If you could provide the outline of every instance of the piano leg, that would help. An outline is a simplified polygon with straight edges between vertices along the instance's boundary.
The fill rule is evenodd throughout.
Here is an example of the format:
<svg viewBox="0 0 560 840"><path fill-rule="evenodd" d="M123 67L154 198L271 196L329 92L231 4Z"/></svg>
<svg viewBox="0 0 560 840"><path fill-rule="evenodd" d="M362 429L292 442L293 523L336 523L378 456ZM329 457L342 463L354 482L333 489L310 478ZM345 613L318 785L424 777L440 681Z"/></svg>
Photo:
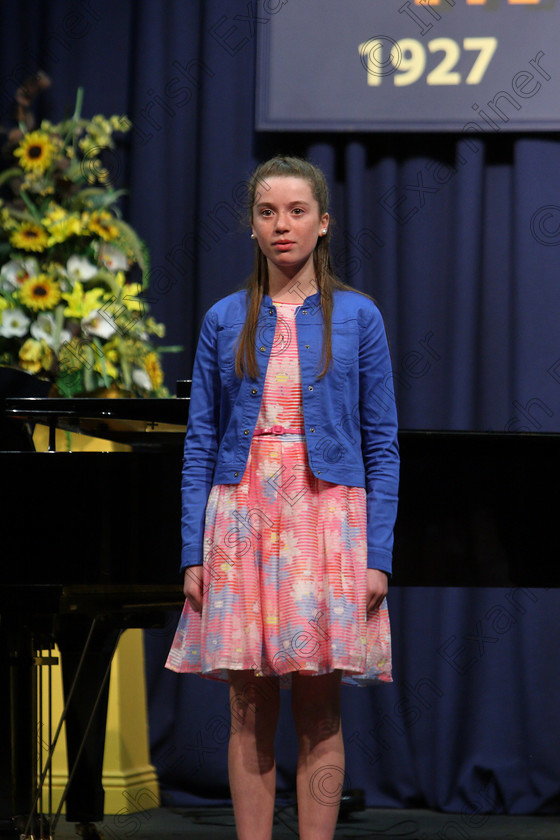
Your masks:
<svg viewBox="0 0 560 840"><path fill-rule="evenodd" d="M66 728L68 767L74 768L66 796L66 821L85 825L103 820L104 814L104 795L102 776L109 687L109 678L105 680L121 631L114 623L98 620L95 625L67 711ZM91 620L84 616L58 616L55 638L60 651L65 700L70 694L91 626ZM97 705L85 741L81 744L96 701ZM98 701L99 688L103 685Z"/></svg>
<svg viewBox="0 0 560 840"><path fill-rule="evenodd" d="M36 717L34 682L34 654L31 634L26 630L16 626L8 627L6 621L0 623L0 837L19 837L31 809L34 797L36 757L36 735L34 728Z"/></svg>

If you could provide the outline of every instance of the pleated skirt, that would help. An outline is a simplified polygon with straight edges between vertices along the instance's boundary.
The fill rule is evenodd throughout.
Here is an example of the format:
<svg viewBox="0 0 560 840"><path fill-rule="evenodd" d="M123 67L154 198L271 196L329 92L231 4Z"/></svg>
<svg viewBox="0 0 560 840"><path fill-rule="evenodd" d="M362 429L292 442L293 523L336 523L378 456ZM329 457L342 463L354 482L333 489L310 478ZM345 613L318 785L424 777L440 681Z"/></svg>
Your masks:
<svg viewBox="0 0 560 840"><path fill-rule="evenodd" d="M253 437L245 473L240 483L212 486L205 512L203 610L197 614L186 601L165 667L173 671L197 673L207 678L228 679L228 670L251 670L257 675L279 677L281 687L289 687L294 672L320 676L341 669L343 684L364 685L392 682L390 625L386 598L376 613L368 618L366 608L367 539L365 489L329 483L316 478L309 468L304 434L259 434Z"/></svg>

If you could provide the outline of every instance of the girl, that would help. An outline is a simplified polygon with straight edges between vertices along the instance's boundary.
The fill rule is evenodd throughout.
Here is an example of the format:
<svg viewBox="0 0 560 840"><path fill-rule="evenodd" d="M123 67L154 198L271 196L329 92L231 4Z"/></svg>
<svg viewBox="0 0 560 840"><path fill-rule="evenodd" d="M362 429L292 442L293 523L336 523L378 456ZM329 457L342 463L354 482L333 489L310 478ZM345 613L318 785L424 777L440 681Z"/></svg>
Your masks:
<svg viewBox="0 0 560 840"><path fill-rule="evenodd" d="M292 707L299 748L297 775L298 816L301 840L330 840L334 834L344 775L344 753L340 717L340 682L391 682L390 628L385 596L390 572L398 482L397 418L391 387L391 363L381 315L372 299L335 279L329 253L330 226L327 184L321 170L299 158L275 157L257 168L249 184L249 215L256 252L255 268L245 288L214 304L204 318L195 358L184 456L182 532L185 605L166 667L230 681L231 724L228 757L230 785L239 840L271 840L275 789L274 739L279 709L279 686L291 685Z"/></svg>

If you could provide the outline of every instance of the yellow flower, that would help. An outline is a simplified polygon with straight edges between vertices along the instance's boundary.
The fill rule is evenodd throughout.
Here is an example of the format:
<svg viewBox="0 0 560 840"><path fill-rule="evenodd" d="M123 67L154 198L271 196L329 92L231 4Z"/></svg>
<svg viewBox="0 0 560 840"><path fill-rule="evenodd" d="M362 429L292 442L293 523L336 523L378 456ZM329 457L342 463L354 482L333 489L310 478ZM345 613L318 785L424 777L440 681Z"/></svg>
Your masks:
<svg viewBox="0 0 560 840"><path fill-rule="evenodd" d="M21 191L25 190L42 196L52 194L55 192L55 188L50 182L49 178L42 173L37 171L31 171L27 173L25 178L21 185Z"/></svg>
<svg viewBox="0 0 560 840"><path fill-rule="evenodd" d="M34 222L23 222L16 227L10 238L10 242L14 247L29 251L34 251L39 252L44 250L47 244L48 240L46 232L41 226Z"/></svg>
<svg viewBox="0 0 560 840"><path fill-rule="evenodd" d="M40 274L29 278L24 282L19 291L19 298L22 303L30 309L35 310L45 310L54 308L61 298L61 292L58 283L46 274Z"/></svg>
<svg viewBox="0 0 560 840"><path fill-rule="evenodd" d="M98 354L96 354L96 361L93 369L97 372L103 375L104 374L114 380L118 379L118 370L112 363L105 352L103 352L103 359L100 358Z"/></svg>
<svg viewBox="0 0 560 840"><path fill-rule="evenodd" d="M119 358L119 354L118 349L120 339L117 335L117 337L109 341L104 345L103 349L104 357L112 362L117 362Z"/></svg>
<svg viewBox="0 0 560 840"><path fill-rule="evenodd" d="M52 225L49 230L50 235L47 242L49 247L55 244L66 241L70 237L74 235L79 236L82 232L82 227L80 219L77 215L69 215Z"/></svg>
<svg viewBox="0 0 560 840"><path fill-rule="evenodd" d="M87 317L91 311L100 307L100 298L103 296L105 289L97 287L85 292L83 286L80 281L76 281L71 292L62 293L62 298L67 301L68 305L64 311L65 316L81 319Z"/></svg>
<svg viewBox="0 0 560 840"><path fill-rule="evenodd" d="M63 208L55 204L51 204L49 211L42 220L43 225L49 232L48 246L65 241L71 236L76 235L80 235L83 231L82 220L78 214L70 214Z"/></svg>
<svg viewBox="0 0 560 840"><path fill-rule="evenodd" d="M150 378L152 385L152 389L155 390L159 389L163 383L163 373L156 353L150 351L144 358L144 367Z"/></svg>
<svg viewBox="0 0 560 840"><path fill-rule="evenodd" d="M59 205L55 203L51 202L49 205L49 211L45 216L42 221L44 226L50 229L51 226L67 217L67 212L64 208Z"/></svg>
<svg viewBox="0 0 560 840"><path fill-rule="evenodd" d="M0 211L0 227L4 230L13 230L17 228L19 224L15 220L11 215L9 211L6 207L2 207Z"/></svg>
<svg viewBox="0 0 560 840"><path fill-rule="evenodd" d="M96 233L103 239L107 241L116 239L119 235L119 231L117 227L113 222L113 218L110 213L103 211L96 211L91 214L89 221L89 230Z"/></svg>
<svg viewBox="0 0 560 840"><path fill-rule="evenodd" d="M160 338L165 337L165 325L156 322L152 315L145 320L145 327L148 332L155 335Z"/></svg>
<svg viewBox="0 0 560 840"><path fill-rule="evenodd" d="M53 359L53 353L44 340L38 341L32 338L28 338L19 350L19 361L21 366L26 370L32 373L37 373L42 369L47 370L51 367Z"/></svg>
<svg viewBox="0 0 560 840"><path fill-rule="evenodd" d="M127 283L125 275L123 271L118 271L115 276L114 280L120 289L120 298L128 310L134 312L140 312L144 313L146 306L144 301L137 298L142 293L143 287L141 283L133 282ZM109 299L113 296L109 293L105 296Z"/></svg>
<svg viewBox="0 0 560 840"><path fill-rule="evenodd" d="M57 152L56 146L45 132L38 130L28 134L23 138L18 147L13 154L20 159L20 164L24 170L39 173L45 172L51 164Z"/></svg>
<svg viewBox="0 0 560 840"><path fill-rule="evenodd" d="M132 125L129 119L126 115L114 115L109 118L109 122L113 130L125 132L129 130L132 126Z"/></svg>

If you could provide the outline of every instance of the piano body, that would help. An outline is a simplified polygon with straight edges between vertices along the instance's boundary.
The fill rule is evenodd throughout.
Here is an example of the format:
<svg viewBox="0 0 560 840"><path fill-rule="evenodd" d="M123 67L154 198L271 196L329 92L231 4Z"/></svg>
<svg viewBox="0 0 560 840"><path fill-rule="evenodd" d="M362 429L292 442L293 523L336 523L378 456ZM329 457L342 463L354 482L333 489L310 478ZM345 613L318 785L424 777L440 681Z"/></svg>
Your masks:
<svg viewBox="0 0 560 840"><path fill-rule="evenodd" d="M85 615L115 622L119 626L155 626L164 610L181 606L183 601L178 571L180 552L180 470L189 400L13 399L5 399L5 416L50 426L52 443L56 427L132 444L130 453L1 451L2 475L0 502L2 507L3 583L0 604L0 756L0 836L14 836L10 821L14 814L29 813L34 794L34 716L30 672L37 640L49 635L58 615ZM560 500L558 483L550 485L549 476L560 434L404 431L400 432L401 480L399 512L396 529L393 585L524 587L559 586L560 574L557 562L559 538L554 526Z"/></svg>
<svg viewBox="0 0 560 840"><path fill-rule="evenodd" d="M109 632L116 628L161 626L166 610L180 608L184 601L179 573L180 549L180 487L181 455L188 412L188 397L164 400L12 398L4 399L4 424L45 424L49 429L50 451L19 450L1 451L2 573L0 595L0 837L19 837L36 800L37 718L34 662L38 651L51 647L60 623L72 634L73 623L102 625ZM131 452L54 451L56 428L131 445ZM12 438L22 447L32 439L19 428ZM100 688L92 684L92 696Z"/></svg>

